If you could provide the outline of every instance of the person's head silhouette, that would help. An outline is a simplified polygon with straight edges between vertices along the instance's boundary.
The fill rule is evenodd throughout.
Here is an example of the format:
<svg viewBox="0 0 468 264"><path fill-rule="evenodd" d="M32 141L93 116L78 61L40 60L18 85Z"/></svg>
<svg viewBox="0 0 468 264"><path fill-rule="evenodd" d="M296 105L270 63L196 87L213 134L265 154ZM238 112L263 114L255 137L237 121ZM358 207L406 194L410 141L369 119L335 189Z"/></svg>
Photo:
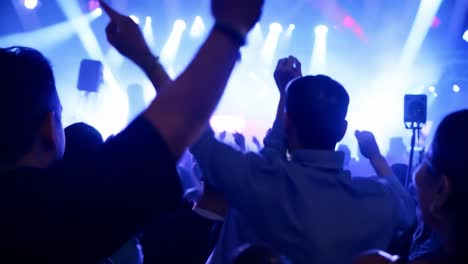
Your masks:
<svg viewBox="0 0 468 264"><path fill-rule="evenodd" d="M80 157L84 156L88 153L98 151L98 150L104 142L102 137L100 133L93 127L87 124L83 123L75 123L75 124L68 126L65 130L66 145L65 150L64 159L73 160Z"/></svg>
<svg viewBox="0 0 468 264"><path fill-rule="evenodd" d="M0 169L5 170L23 166L36 167L47 167L55 160L62 157L64 150L64 133L61 120L61 114L62 108L55 85L53 73L48 61L41 53L34 49L21 47L0 48L0 120L2 127L0 134Z"/></svg>
<svg viewBox="0 0 468 264"><path fill-rule="evenodd" d="M337 143L342 140L347 129L347 123L346 118L349 102L349 97L343 86L334 80L326 76L319 75L317 76L308 76L299 78L292 81L287 89L286 108L286 125L289 147L291 149L311 149L334 150Z"/></svg>

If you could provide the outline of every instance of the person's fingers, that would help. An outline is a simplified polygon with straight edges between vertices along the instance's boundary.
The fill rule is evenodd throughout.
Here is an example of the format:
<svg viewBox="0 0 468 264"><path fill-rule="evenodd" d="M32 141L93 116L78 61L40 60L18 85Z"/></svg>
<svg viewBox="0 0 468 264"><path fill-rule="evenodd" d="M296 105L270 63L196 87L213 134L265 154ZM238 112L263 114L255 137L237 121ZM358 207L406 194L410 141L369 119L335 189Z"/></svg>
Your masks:
<svg viewBox="0 0 468 264"><path fill-rule="evenodd" d="M284 58L282 59L281 59L278 61L277 68L279 68L283 67L285 63L287 60L288 59Z"/></svg>
<svg viewBox="0 0 468 264"><path fill-rule="evenodd" d="M286 64L285 66L289 69L292 68L295 62L295 58L291 56L287 59Z"/></svg>
<svg viewBox="0 0 468 264"><path fill-rule="evenodd" d="M110 18L111 20L115 21L121 18L123 15L118 12L109 6L105 1L101 0L99 1L102 8L105 12Z"/></svg>

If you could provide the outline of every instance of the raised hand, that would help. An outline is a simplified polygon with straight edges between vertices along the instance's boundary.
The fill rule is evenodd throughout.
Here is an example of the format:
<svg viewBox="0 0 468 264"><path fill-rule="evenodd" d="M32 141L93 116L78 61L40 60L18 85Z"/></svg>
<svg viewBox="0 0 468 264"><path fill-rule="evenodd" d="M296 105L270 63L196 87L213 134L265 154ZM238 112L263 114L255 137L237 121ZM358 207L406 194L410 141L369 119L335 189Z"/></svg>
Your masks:
<svg viewBox="0 0 468 264"><path fill-rule="evenodd" d="M294 79L302 76L301 63L297 58L291 56L288 58L284 58L279 60L276 68L274 74L274 78L278 88L281 95L284 95L287 86L290 81Z"/></svg>
<svg viewBox="0 0 468 264"><path fill-rule="evenodd" d="M106 32L107 38L111 45L115 47L122 55L128 58L138 65L143 66L149 59L153 59L151 52L138 25L128 16L121 14L112 8L104 1L100 0L101 7L109 17L111 21L106 28Z"/></svg>
<svg viewBox="0 0 468 264"><path fill-rule="evenodd" d="M355 131L355 136L358 142L360 150L363 156L370 160L371 160L382 157L377 143L374 136L371 132L367 131Z"/></svg>
<svg viewBox="0 0 468 264"><path fill-rule="evenodd" d="M220 141L224 141L226 137L227 133L228 132L224 131L219 134L219 139Z"/></svg>
<svg viewBox="0 0 468 264"><path fill-rule="evenodd" d="M261 150L261 144L259 140L258 141L257 137L254 136L252 139L252 142L255 144L259 151Z"/></svg>
<svg viewBox="0 0 468 264"><path fill-rule="evenodd" d="M244 135L240 134L242 133L235 133L233 134L234 140L237 145L242 151L244 151L246 150L245 139Z"/></svg>
<svg viewBox="0 0 468 264"><path fill-rule="evenodd" d="M211 3L212 12L216 21L220 23L226 24L236 29L240 33L246 35L254 26L259 20L261 15L263 6L264 0L212 0Z"/></svg>

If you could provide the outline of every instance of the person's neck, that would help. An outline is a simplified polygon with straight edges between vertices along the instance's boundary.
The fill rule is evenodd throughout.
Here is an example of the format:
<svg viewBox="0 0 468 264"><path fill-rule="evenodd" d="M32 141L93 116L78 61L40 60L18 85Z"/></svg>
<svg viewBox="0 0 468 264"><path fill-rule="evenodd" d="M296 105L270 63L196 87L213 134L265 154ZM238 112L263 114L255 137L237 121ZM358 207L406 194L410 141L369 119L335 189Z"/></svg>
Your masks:
<svg viewBox="0 0 468 264"><path fill-rule="evenodd" d="M447 221L442 220L439 224L438 230L439 236L441 239L443 243L443 249L445 253L449 256L454 256L456 253L456 247L455 236L454 231L451 224Z"/></svg>

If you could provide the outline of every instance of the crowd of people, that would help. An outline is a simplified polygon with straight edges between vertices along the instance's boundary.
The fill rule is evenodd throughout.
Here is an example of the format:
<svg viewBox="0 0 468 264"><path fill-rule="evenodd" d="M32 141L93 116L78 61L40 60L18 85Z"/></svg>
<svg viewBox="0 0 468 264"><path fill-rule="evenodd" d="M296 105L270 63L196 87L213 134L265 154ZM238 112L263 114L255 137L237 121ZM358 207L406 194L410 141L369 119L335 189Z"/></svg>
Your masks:
<svg viewBox="0 0 468 264"><path fill-rule="evenodd" d="M372 176L354 175L348 170L349 156L345 146L337 147L347 131L346 115L351 98L342 84L327 76L302 76L300 60L292 56L279 60L273 76L280 96L275 120L262 143L254 137L255 149L246 147L246 139L239 133L233 134L234 144L226 144L226 132L216 136L208 121L222 95L249 32L260 19L264 0L211 0L212 12L216 23L192 61L181 75L173 81L148 46L137 24L102 1L101 5L111 20L105 31L109 42L123 55L140 67L151 81L157 93L155 100L121 132L105 141L96 129L80 122L63 130L61 118L62 108L49 61L36 49L18 46L0 49L1 132L0 137L0 211L0 259L6 263L298 263L468 263L467 203L463 202L468 181L464 174L468 167L468 138L468 109L450 114L438 126L432 143L414 176L413 191L403 186L401 177L409 168L404 164L390 165L381 152L372 133L368 131L355 131L362 159L372 165Z"/></svg>

